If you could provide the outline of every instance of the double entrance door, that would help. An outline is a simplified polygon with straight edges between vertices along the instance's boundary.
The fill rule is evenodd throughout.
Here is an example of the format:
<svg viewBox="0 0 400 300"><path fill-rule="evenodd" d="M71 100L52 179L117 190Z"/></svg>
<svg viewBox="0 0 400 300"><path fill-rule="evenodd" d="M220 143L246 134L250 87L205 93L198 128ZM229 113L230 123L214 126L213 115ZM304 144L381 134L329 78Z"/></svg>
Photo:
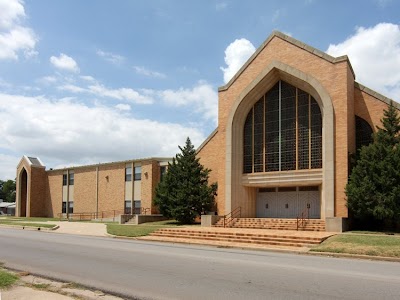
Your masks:
<svg viewBox="0 0 400 300"><path fill-rule="evenodd" d="M319 219L321 207L320 200L320 192L318 186L312 186L308 187L300 187L259 189L257 197L257 217L262 218L295 218L305 210L308 209L310 218L314 218Z"/></svg>

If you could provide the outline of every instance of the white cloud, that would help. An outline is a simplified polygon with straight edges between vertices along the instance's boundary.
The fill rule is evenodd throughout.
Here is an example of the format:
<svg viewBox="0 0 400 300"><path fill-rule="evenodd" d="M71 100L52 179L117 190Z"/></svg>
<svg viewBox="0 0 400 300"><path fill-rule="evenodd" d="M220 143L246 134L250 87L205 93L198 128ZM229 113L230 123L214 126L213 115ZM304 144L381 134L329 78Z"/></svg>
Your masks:
<svg viewBox="0 0 400 300"><path fill-rule="evenodd" d="M386 8L385 7L393 2L392 0L375 0L374 3L375 1L377 5L382 8Z"/></svg>
<svg viewBox="0 0 400 300"><path fill-rule="evenodd" d="M26 16L23 4L23 2L18 0L0 0L0 59L11 59L18 60L18 55L21 51L27 59L28 59L37 55L37 51L34 50L36 44L38 40L32 28L21 26L22 21Z"/></svg>
<svg viewBox="0 0 400 300"><path fill-rule="evenodd" d="M20 157L13 155L0 154L0 166L1 164L0 173L0 180L16 179L16 168L18 163L22 156Z"/></svg>
<svg viewBox="0 0 400 300"><path fill-rule="evenodd" d="M123 56L111 53L112 52L106 52L101 50L97 50L96 53L97 55L110 62L117 65L122 63L125 59Z"/></svg>
<svg viewBox="0 0 400 300"><path fill-rule="evenodd" d="M185 106L193 107L196 112L202 114L204 119L213 121L215 125L217 124L218 112L218 96L216 91L211 85L204 82L200 81L196 86L191 89L187 89L181 88L177 90L170 90L158 91L157 94L167 105L172 106L180 107Z"/></svg>
<svg viewBox="0 0 400 300"><path fill-rule="evenodd" d="M122 104L118 104L115 106L118 110L125 111L129 111L131 110L131 106L128 104L124 104L120 103Z"/></svg>
<svg viewBox="0 0 400 300"><path fill-rule="evenodd" d="M130 88L109 89L104 86L100 84L95 84L97 85L90 85L88 88L89 92L90 92L98 96L105 97L107 97L119 100L124 100L135 103L142 104L151 104L153 101L153 99L144 95L142 95L138 92Z"/></svg>
<svg viewBox="0 0 400 300"><path fill-rule="evenodd" d="M15 169L19 159L24 154L40 157L48 168L60 165L74 164L74 165L112 161L153 156L172 156L179 151L177 146L184 144L186 137L190 137L195 146L199 146L203 141L205 137L200 129L173 123L163 123L146 119L138 119L130 117L126 112L112 107L96 106L92 107L66 99L50 100L44 97L27 97L16 95L0 94L0 148L12 153L8 155L0 155L0 178L15 178Z"/></svg>
<svg viewBox="0 0 400 300"><path fill-rule="evenodd" d="M87 93L95 95L100 97L109 98L126 101L139 104L149 104L153 103L153 98L143 95L136 91L130 88L126 88L110 89L101 84L97 83L87 86L89 87L82 87L72 84L66 84L58 86L58 90L68 91L74 93Z"/></svg>
<svg viewBox="0 0 400 300"><path fill-rule="evenodd" d="M96 78L94 78L91 76L85 75L83 76L84 75L80 76L80 78L86 81L93 82L97 81L94 79Z"/></svg>
<svg viewBox="0 0 400 300"><path fill-rule="evenodd" d="M133 68L136 72L138 74L143 75L148 77L161 78L166 78L166 75L162 73L155 71L150 70L142 66L134 66Z"/></svg>
<svg viewBox="0 0 400 300"><path fill-rule="evenodd" d="M226 2L217 2L216 5L216 11L220 11L224 10L228 7L228 3Z"/></svg>
<svg viewBox="0 0 400 300"><path fill-rule="evenodd" d="M225 51L225 57L224 59L227 66L226 68L220 67L223 72L224 78L224 83L228 83L229 81L256 50L252 43L246 39L242 38L243 39L237 39L228 46Z"/></svg>
<svg viewBox="0 0 400 300"><path fill-rule="evenodd" d="M57 78L54 76L46 76L39 78L37 81L37 82L48 85L51 84L53 84L57 82Z"/></svg>
<svg viewBox="0 0 400 300"><path fill-rule="evenodd" d="M272 21L274 23L279 19L282 13L280 9L276 9L278 10L275 10L272 16L271 22Z"/></svg>
<svg viewBox="0 0 400 300"><path fill-rule="evenodd" d="M355 34L349 37L344 41L335 45L331 44L326 52L333 56L348 55L355 72L357 81L389 97L400 100L400 28L398 24L380 23L373 27L367 28L361 27L357 28Z"/></svg>
<svg viewBox="0 0 400 300"><path fill-rule="evenodd" d="M79 72L79 68L77 63L76 62L73 58L69 56L64 54L65 53L60 53L59 57L53 56L50 57L50 61L53 66L61 70L64 70L77 73Z"/></svg>
<svg viewBox="0 0 400 300"><path fill-rule="evenodd" d="M87 91L86 89L72 84L66 84L58 87L59 90L68 91L74 93L82 93Z"/></svg>

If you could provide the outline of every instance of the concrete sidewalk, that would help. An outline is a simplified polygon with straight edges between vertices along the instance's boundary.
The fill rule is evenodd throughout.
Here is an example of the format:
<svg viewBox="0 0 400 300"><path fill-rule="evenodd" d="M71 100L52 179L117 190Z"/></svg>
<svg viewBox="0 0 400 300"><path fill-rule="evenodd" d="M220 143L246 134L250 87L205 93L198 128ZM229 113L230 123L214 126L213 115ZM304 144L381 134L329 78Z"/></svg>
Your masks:
<svg viewBox="0 0 400 300"><path fill-rule="evenodd" d="M59 228L51 232L59 233L68 234L73 234L93 236L107 236L107 229L106 224L100 223L79 222L57 221L48 221L45 223L57 225Z"/></svg>

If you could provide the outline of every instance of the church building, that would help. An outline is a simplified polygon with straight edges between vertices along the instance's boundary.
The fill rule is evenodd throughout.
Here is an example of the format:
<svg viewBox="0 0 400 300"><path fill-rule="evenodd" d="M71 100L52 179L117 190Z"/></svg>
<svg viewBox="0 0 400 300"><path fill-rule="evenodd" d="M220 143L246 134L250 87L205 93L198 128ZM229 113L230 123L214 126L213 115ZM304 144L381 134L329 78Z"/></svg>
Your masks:
<svg viewBox="0 0 400 300"><path fill-rule="evenodd" d="M345 190L349 174L349 155L372 141L372 135L391 100L356 82L356 75L347 56L333 57L280 32L273 32L230 81L219 89L218 127L197 150L203 164L212 170L210 181L218 183L218 196L217 203L218 215L227 214L240 207L242 218L295 218L306 211L311 218L325 220L327 231L341 231L346 228L348 213Z"/></svg>
<svg viewBox="0 0 400 300"><path fill-rule="evenodd" d="M218 182L217 213L221 217L240 207L242 218L295 218L305 211L313 218L326 221L326 231L341 231L346 229L348 214L345 191L349 173L349 156L372 141L371 135L375 130L391 100L357 82L355 73L347 56L333 57L280 32L273 32L229 82L218 89L218 127L197 150L202 164L211 170L209 182ZM23 157L17 171L17 215L36 216L42 215L51 216L68 210L68 182L75 181L73 207L74 211L105 209L135 207L135 200L155 212L151 199L168 159L152 159L86 166L72 169L45 171L42 163L36 158ZM125 180L136 167L141 167L141 185Z"/></svg>

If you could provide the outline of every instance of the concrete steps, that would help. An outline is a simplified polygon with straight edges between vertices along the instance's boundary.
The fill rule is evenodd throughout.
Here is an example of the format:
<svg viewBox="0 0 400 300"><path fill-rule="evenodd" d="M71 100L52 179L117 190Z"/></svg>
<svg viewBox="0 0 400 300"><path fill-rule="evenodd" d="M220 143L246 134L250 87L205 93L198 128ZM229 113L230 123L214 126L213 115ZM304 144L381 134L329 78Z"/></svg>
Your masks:
<svg viewBox="0 0 400 300"><path fill-rule="evenodd" d="M201 241L207 244L208 241L213 242L218 242L253 245L276 246L292 248L293 247L307 247L321 243L326 238L322 237L313 237L295 236L292 234L276 234L243 232L243 230L235 232L234 231L204 230L164 228L151 233L148 239L154 238L159 240L168 241L180 242Z"/></svg>
<svg viewBox="0 0 400 300"><path fill-rule="evenodd" d="M281 219L259 218L234 218L228 227L237 228L262 229L287 230L297 230L297 219ZM309 219L304 227L299 228L299 230L304 231L325 231L325 221L318 219ZM223 227L224 220L221 219L213 226L218 227Z"/></svg>

